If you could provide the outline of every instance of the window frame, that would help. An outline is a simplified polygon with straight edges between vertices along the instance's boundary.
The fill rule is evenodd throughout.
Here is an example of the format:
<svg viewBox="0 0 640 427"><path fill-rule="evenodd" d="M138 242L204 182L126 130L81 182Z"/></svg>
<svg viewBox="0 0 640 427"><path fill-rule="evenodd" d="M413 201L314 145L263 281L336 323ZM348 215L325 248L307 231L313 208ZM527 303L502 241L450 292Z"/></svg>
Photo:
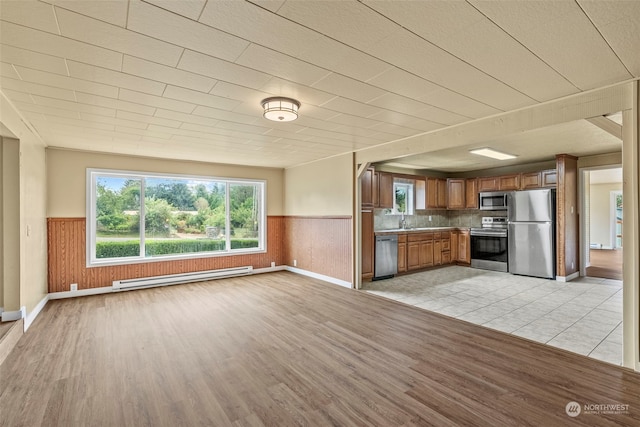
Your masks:
<svg viewBox="0 0 640 427"><path fill-rule="evenodd" d="M267 252L267 201L267 181L259 179L237 178L167 173L149 172L94 168L86 168L86 175L86 264L87 268L95 267L181 260L265 253ZM146 238L144 225L145 205L144 201L145 193L145 178L183 179L204 180L224 182L226 187L225 196L225 222L226 226L225 239L225 250L213 252L198 252L183 254L173 254L150 257L142 255L135 257L96 259L96 251L97 177L106 175L141 180L140 233L141 254L145 254L144 247ZM260 205L260 215L258 215L258 248L250 248L231 249L230 222L230 184L244 184L259 185L261 196L259 201Z"/></svg>

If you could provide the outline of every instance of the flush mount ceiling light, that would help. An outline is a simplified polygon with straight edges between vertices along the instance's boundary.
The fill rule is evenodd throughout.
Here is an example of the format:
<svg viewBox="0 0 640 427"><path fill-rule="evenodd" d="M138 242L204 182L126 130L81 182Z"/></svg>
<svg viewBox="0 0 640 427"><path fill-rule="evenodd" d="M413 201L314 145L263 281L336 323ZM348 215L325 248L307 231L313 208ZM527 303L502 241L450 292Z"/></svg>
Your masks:
<svg viewBox="0 0 640 427"><path fill-rule="evenodd" d="M490 148L480 148L478 149L470 150L470 153L487 157L500 160L504 160L513 159L517 157L517 156L497 151Z"/></svg>
<svg viewBox="0 0 640 427"><path fill-rule="evenodd" d="M286 122L295 120L298 116L298 110L300 106L299 102L293 99L282 97L273 97L262 100L261 104L264 109L263 116L267 119L278 122Z"/></svg>

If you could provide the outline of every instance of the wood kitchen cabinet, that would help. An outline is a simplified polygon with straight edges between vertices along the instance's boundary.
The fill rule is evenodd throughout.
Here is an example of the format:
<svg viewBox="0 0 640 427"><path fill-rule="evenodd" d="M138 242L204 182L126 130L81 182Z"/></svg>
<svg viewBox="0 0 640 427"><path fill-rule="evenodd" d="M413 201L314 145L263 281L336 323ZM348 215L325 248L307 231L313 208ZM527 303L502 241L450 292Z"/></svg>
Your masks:
<svg viewBox="0 0 640 427"><path fill-rule="evenodd" d="M521 176L520 189L526 189L539 188L541 185L541 172L532 172L528 173L522 173Z"/></svg>
<svg viewBox="0 0 640 427"><path fill-rule="evenodd" d="M375 207L392 209L394 200L394 191L393 186L394 182L394 178L392 173L384 172L378 172L378 203Z"/></svg>
<svg viewBox="0 0 640 427"><path fill-rule="evenodd" d="M374 196L373 198L374 190L374 178L375 170L372 168L368 168L364 173L361 179L361 207L363 208L370 209L374 207Z"/></svg>
<svg viewBox="0 0 640 427"><path fill-rule="evenodd" d="M464 209L466 206L466 193L465 189L466 185L466 179L449 178L451 179L447 179L447 190L448 194L447 201L447 209Z"/></svg>
<svg viewBox="0 0 640 427"><path fill-rule="evenodd" d="M361 247L362 255L362 261L361 272L363 280L369 280L373 277L374 271L374 256L375 242L374 229L373 210L362 210L361 214L362 238L362 243Z"/></svg>
<svg viewBox="0 0 640 427"><path fill-rule="evenodd" d="M556 187L557 185L557 170L555 169L551 169L549 170L543 170L541 173L541 186L544 187Z"/></svg>
<svg viewBox="0 0 640 427"><path fill-rule="evenodd" d="M520 174L513 174L511 175L506 175L498 177L499 183L499 188L498 186L499 191L503 191L520 190Z"/></svg>
<svg viewBox="0 0 640 427"><path fill-rule="evenodd" d="M438 178L427 178L427 209L434 209L447 208L447 180Z"/></svg>
<svg viewBox="0 0 640 427"><path fill-rule="evenodd" d="M478 192L482 192L499 191L499 177L482 177L478 179Z"/></svg>
<svg viewBox="0 0 640 427"><path fill-rule="evenodd" d="M441 265L442 263L442 250L441 233L435 233L433 243L433 265Z"/></svg>
<svg viewBox="0 0 640 427"><path fill-rule="evenodd" d="M447 231L448 232L442 232L441 237L441 247L440 245L441 253L441 264L444 265L450 264L452 262L451 253L451 232ZM435 246L434 249L435 252Z"/></svg>
<svg viewBox="0 0 640 427"><path fill-rule="evenodd" d="M470 250L471 246L470 239L470 230L459 230L458 242L457 255L456 261L465 264L470 264Z"/></svg>
<svg viewBox="0 0 640 427"><path fill-rule="evenodd" d="M398 273L403 273L407 271L407 234L399 234L398 237L398 250L397 257L398 255L397 267Z"/></svg>
<svg viewBox="0 0 640 427"><path fill-rule="evenodd" d="M466 179L465 188L465 209L478 209L478 178L472 178Z"/></svg>
<svg viewBox="0 0 640 427"><path fill-rule="evenodd" d="M434 266L434 233L409 233L407 239L407 270L409 271Z"/></svg>

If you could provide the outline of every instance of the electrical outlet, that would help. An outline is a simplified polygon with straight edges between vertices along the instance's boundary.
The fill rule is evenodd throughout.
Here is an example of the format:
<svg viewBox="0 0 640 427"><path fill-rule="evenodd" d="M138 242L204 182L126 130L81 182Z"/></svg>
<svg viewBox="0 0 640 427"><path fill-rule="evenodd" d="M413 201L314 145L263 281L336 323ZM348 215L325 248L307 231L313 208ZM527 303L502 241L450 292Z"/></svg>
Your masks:
<svg viewBox="0 0 640 427"><path fill-rule="evenodd" d="M70 285L70 291L77 291L78 289L78 285L77 283L73 283L71 284Z"/></svg>
<svg viewBox="0 0 640 427"><path fill-rule="evenodd" d="M296 267L297 265L297 260L294 259L293 262L293 266Z"/></svg>
<svg viewBox="0 0 640 427"><path fill-rule="evenodd" d="M276 263L275 262L271 262L271 266L272 268L276 266Z"/></svg>

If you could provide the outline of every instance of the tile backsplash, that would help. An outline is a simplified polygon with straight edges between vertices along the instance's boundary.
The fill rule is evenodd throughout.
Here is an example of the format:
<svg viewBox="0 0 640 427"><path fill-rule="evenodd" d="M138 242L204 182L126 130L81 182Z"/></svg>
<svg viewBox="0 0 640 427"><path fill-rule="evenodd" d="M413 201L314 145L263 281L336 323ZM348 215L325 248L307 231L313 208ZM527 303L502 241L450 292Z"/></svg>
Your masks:
<svg viewBox="0 0 640 427"><path fill-rule="evenodd" d="M481 218L484 216L505 216L507 212L497 211L488 212L475 209L465 210L440 210L429 210L419 211L413 215L406 215L405 220L408 228L439 227L449 226L456 227L481 227ZM387 209L374 209L374 230L396 229L400 227L401 215L394 215L386 214Z"/></svg>

